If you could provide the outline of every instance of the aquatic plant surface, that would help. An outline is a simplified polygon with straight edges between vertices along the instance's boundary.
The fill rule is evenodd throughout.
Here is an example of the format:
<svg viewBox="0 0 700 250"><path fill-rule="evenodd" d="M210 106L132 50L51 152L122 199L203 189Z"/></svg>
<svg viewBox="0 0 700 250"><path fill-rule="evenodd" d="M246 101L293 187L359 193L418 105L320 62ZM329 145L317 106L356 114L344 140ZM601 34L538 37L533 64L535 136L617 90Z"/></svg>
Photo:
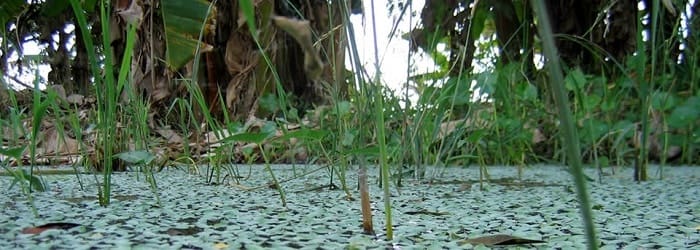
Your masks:
<svg viewBox="0 0 700 250"><path fill-rule="evenodd" d="M330 172L325 169L281 184L287 195L287 208L282 207L278 192L270 187L270 178L261 166L252 166L250 178L239 178L239 185L231 177L214 184L208 183L203 176L190 174L182 170L166 170L156 174L160 205L141 172L117 173L113 178L113 202L108 208L100 207L97 200L97 185L92 175L79 175L84 187L81 191L76 175L48 175L43 177L48 186L47 192L33 193L40 218L33 217L28 199L16 185L10 189L12 177L0 176L3 194L0 198L0 249L31 248L62 248L85 249L92 248L205 249L308 248L312 249L371 248L379 249L389 247L397 249L427 248L432 249L486 247L471 245L464 240L486 235L505 234L546 242L517 246L527 248L552 249L584 248L585 244L582 225L571 178L561 166L534 166L525 169L522 179L518 179L516 167L490 167L491 181L480 188L477 168L430 169L423 180L403 179L403 188L392 187L395 241L384 241L381 193L376 181L377 170L373 169L370 186L374 211L374 224L377 235L362 234L359 195L357 191L355 169L349 171L348 180L353 200L349 200L341 189L329 190ZM633 182L631 169L618 169L617 173L589 183L596 224L602 249L636 248L700 248L700 167L666 167L663 179L640 183ZM285 180L316 168L316 166L273 166L279 180ZM51 229L38 233L29 233L28 229L49 223L74 223L80 225L69 229ZM240 177L247 177L251 166L238 166ZM597 179L598 174L595 169L587 169L586 174ZM333 185L340 186L334 173ZM259 187L251 191L245 189Z"/></svg>

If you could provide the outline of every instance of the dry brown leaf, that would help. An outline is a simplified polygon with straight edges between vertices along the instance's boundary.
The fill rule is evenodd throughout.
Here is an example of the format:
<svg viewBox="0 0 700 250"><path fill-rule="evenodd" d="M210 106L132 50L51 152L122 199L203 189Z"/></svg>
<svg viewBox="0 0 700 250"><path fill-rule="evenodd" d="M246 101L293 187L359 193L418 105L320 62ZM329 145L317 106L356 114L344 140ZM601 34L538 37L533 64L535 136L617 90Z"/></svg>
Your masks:
<svg viewBox="0 0 700 250"><path fill-rule="evenodd" d="M43 225L34 227L29 227L22 230L23 235L24 234L39 234L45 231L50 229L67 230L77 226L81 226L79 224L71 223L48 223Z"/></svg>
<svg viewBox="0 0 700 250"><path fill-rule="evenodd" d="M467 244L478 245L482 244L486 246L494 246L513 245L517 245L539 243L546 243L541 240L535 240L518 237L504 234L497 234L493 235L478 237L474 238L460 241L459 243L460 245Z"/></svg>
<svg viewBox="0 0 700 250"><path fill-rule="evenodd" d="M323 72L324 65L317 51L313 46L312 31L309 20L302 20L281 16L272 16L273 23L293 37L301 47L304 53L304 70L308 78L313 81L318 80Z"/></svg>
<svg viewBox="0 0 700 250"><path fill-rule="evenodd" d="M436 137L436 140L440 140L446 136L452 133L456 129L458 125L462 124L465 121L461 120L458 120L454 121L444 122L440 124L440 128L438 133Z"/></svg>
<svg viewBox="0 0 700 250"><path fill-rule="evenodd" d="M24 138L26 130L21 129L21 128L10 125L6 125L8 126L1 126L0 130L3 134L0 134L0 141L5 140L14 140L15 136L17 138Z"/></svg>
<svg viewBox="0 0 700 250"><path fill-rule="evenodd" d="M167 140L168 144L181 144L184 142L183 141L182 137L173 130L171 129L157 129L156 132L160 135Z"/></svg>
<svg viewBox="0 0 700 250"><path fill-rule="evenodd" d="M232 135L233 134L226 129L220 129L222 130L208 132L204 137L205 141L202 143L205 143L211 145L217 144L223 139L228 137Z"/></svg>
<svg viewBox="0 0 700 250"><path fill-rule="evenodd" d="M66 97L66 99L67 103L80 106L81 105L84 103L85 96L78 94L72 94Z"/></svg>
<svg viewBox="0 0 700 250"><path fill-rule="evenodd" d="M164 147L166 148L160 147L154 147L150 149L150 151L155 157L156 158L152 161L157 165L164 165L170 158L170 157L174 155L173 151L172 153L172 148Z"/></svg>
<svg viewBox="0 0 700 250"><path fill-rule="evenodd" d="M532 130L533 134L532 139L532 143L535 144L546 141L546 137L545 136L541 131L540 129L536 128Z"/></svg>
<svg viewBox="0 0 700 250"><path fill-rule="evenodd" d="M63 86L61 85L51 85L50 84L49 89L55 92L58 99L62 100L66 100L67 98L66 92Z"/></svg>
<svg viewBox="0 0 700 250"><path fill-rule="evenodd" d="M137 3L141 2L142 1L130 1L131 3L127 9L118 9L116 10L119 15L128 23L136 26L136 27L140 26L143 19L143 15L144 15L142 7Z"/></svg>
<svg viewBox="0 0 700 250"><path fill-rule="evenodd" d="M672 16L676 16L677 15L676 12L674 5L671 0L664 0L660 1L662 2L664 6L667 10Z"/></svg>
<svg viewBox="0 0 700 250"><path fill-rule="evenodd" d="M154 103L162 100L169 96L170 96L171 93L166 82L166 81L165 77L158 77L151 96Z"/></svg>
<svg viewBox="0 0 700 250"><path fill-rule="evenodd" d="M295 155L295 159L297 162L304 163L309 162L309 157L307 151L305 147L297 147L296 150Z"/></svg>
<svg viewBox="0 0 700 250"><path fill-rule="evenodd" d="M60 155L64 155L77 154L79 151L79 146L78 141L65 135L61 136L58 132L55 127L51 127L44 131L44 136L40 144L39 144L45 155L49 155L53 154Z"/></svg>
<svg viewBox="0 0 700 250"><path fill-rule="evenodd" d="M296 130L301 128L302 127L301 124L291 123L290 124L286 124L287 131L288 130Z"/></svg>

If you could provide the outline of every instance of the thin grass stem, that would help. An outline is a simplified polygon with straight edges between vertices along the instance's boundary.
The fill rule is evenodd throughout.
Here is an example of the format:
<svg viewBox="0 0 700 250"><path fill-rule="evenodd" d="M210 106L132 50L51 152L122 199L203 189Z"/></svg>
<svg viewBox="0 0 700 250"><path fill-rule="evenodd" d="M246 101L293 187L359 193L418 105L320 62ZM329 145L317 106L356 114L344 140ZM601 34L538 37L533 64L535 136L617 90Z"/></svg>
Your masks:
<svg viewBox="0 0 700 250"><path fill-rule="evenodd" d="M562 72L557 49L555 45L551 25L546 7L543 0L532 1L533 9L535 9L540 22L538 26L543 45L544 54L549 60L547 66L551 77L550 81L554 96L557 103L559 114L559 118L563 132L563 141L567 151L570 168L575 184L579 203L580 210L584 226L588 249L593 250L598 249L598 244L593 219L593 215L586 186L582 165L577 133L574 125L567 94L564 87L564 78Z"/></svg>

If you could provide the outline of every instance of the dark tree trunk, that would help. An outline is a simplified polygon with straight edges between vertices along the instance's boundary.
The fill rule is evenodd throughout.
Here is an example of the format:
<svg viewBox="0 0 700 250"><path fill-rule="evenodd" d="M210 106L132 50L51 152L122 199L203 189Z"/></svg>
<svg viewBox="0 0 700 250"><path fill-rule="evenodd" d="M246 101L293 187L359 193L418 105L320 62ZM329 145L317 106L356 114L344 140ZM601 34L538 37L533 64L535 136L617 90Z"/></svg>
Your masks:
<svg viewBox="0 0 700 250"><path fill-rule="evenodd" d="M76 56L73 61L71 67L71 71L74 83L74 92L66 88L67 93L77 93L83 95L88 95L90 88L90 77L87 52L85 44L83 38L82 40L83 34L81 28L75 28L75 46Z"/></svg>
<svg viewBox="0 0 700 250"><path fill-rule="evenodd" d="M597 63L595 60L595 52L583 45L592 41L592 32L601 2L601 0L580 0L576 1L564 0L547 0L547 6L551 21L552 29L555 36L555 42L563 62L570 66L577 65L587 72L595 71ZM561 36L566 34L566 38Z"/></svg>
<svg viewBox="0 0 700 250"><path fill-rule="evenodd" d="M448 74L451 76L457 76L462 73L467 73L471 72L473 58L476 48L474 44L474 38L469 33L470 21L470 17L472 10L475 6L470 6L474 1L464 1L448 0L444 1L430 0L426 0L423 8L421 12L421 18L423 25L423 29L412 31L411 38L417 46L429 50L435 46L435 39L440 39L444 36L449 37L449 63L450 65Z"/></svg>
<svg viewBox="0 0 700 250"><path fill-rule="evenodd" d="M56 85L68 85L67 89L72 89L72 85L70 77L70 61L68 49L69 34L63 31L62 25L66 23L67 18L67 14L63 13L50 20L45 17L40 17L39 22L44 24L50 29L43 31L47 33L42 35L46 40L46 44L56 43L56 47L49 45L46 49L48 53L48 63L52 69L48 74L48 78L47 80L49 85L55 84ZM55 41L52 34L57 33L57 38Z"/></svg>
<svg viewBox="0 0 700 250"><path fill-rule="evenodd" d="M523 44L522 33L517 31L524 26L519 19L512 1L504 0L493 0L492 3L496 28L497 39L499 42L500 53L499 62L504 65L514 61L520 61L521 57L520 51Z"/></svg>
<svg viewBox="0 0 700 250"><path fill-rule="evenodd" d="M341 4L348 4L342 1L328 1L322 0L300 1L268 0L256 3L256 20L260 34L259 41L274 68L274 72L264 60L246 25L236 24L240 18L236 1L231 3L223 1L217 6L219 15L217 30L216 42L220 57L209 63L223 61L224 65L215 66L219 69L225 69L225 73L215 81L221 89L226 89L225 94L227 108L234 119L252 115L263 116L272 115L269 110L259 110L258 100L266 94L280 94L276 85L279 78L283 92L293 95L291 105L301 111L332 102L332 91L338 91L340 97L344 96L347 88L343 79L345 44L344 27ZM273 24L271 17L278 16L299 24L307 21L312 33L311 38L313 46L302 44L295 35ZM307 61L310 55L319 56L320 75L309 77ZM270 6L274 11L268 12Z"/></svg>
<svg viewBox="0 0 700 250"><path fill-rule="evenodd" d="M491 3L493 7L497 38L499 42L499 48L501 52L499 59L499 65L506 65L512 62L522 63L525 73L528 78L532 78L534 68L532 44L534 35L532 27L532 12L529 5L524 5L523 16L519 19L513 2L508 0L493 0Z"/></svg>
<svg viewBox="0 0 700 250"><path fill-rule="evenodd" d="M477 37L473 37L470 31L472 30L466 27L470 27L471 23L470 17L471 13L471 8L467 8L468 3L462 3L465 5L459 6L450 12L461 10L449 18L449 23L447 27L462 27L459 29L452 29L448 31L450 38L450 69L450 76L456 77L464 73L471 73L472 69L472 64L476 47L474 42ZM443 1L435 1L439 4ZM473 6L472 8L476 8L478 6ZM473 1L465 1L470 3Z"/></svg>
<svg viewBox="0 0 700 250"><path fill-rule="evenodd" d="M636 48L637 25L638 21L637 12L637 0L622 0L614 2L610 8L608 14L608 27L600 26L595 29L595 42L601 46L609 55L619 63L623 63L625 58L635 52Z"/></svg>

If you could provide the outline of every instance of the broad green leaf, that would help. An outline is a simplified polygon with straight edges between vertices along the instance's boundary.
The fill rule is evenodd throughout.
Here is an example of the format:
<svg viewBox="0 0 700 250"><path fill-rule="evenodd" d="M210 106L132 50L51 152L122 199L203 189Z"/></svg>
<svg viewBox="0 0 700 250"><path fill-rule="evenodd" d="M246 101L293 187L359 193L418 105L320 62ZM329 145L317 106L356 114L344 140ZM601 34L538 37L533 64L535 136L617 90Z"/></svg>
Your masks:
<svg viewBox="0 0 700 250"><path fill-rule="evenodd" d="M162 1L163 12L166 28L171 28L171 30L179 32L190 37L197 38L202 30L208 14L209 2L202 0L192 0L190 1ZM168 27L166 26L177 25L177 27Z"/></svg>
<svg viewBox="0 0 700 250"><path fill-rule="evenodd" d="M337 109L333 109L329 112L332 114L335 114L341 117L350 114L352 105L350 102L346 101L341 101L336 104Z"/></svg>
<svg viewBox="0 0 700 250"><path fill-rule="evenodd" d="M684 104L685 105L689 107L694 108L700 112L700 96L695 96L688 98Z"/></svg>
<svg viewBox="0 0 700 250"><path fill-rule="evenodd" d="M620 101L610 98L605 98L607 99L603 99L603 100L600 107L602 111L606 112L609 111L613 110L613 109L618 107L618 102Z"/></svg>
<svg viewBox="0 0 700 250"><path fill-rule="evenodd" d="M438 92L438 90L436 87L432 86L429 86L425 88L424 89L419 97L418 103L429 104L434 104L433 101L436 92Z"/></svg>
<svg viewBox="0 0 700 250"><path fill-rule="evenodd" d="M627 144L627 140L633 136L634 130L636 125L628 120L622 120L613 125L610 132L615 133L614 138L615 139L611 147L616 147L623 146Z"/></svg>
<svg viewBox="0 0 700 250"><path fill-rule="evenodd" d="M447 82L440 92L440 96L438 100L439 104L462 105L471 103L470 98L471 95L469 90L471 82L471 80L464 76L450 77Z"/></svg>
<svg viewBox="0 0 700 250"><path fill-rule="evenodd" d="M637 70L642 69L647 66L647 53L636 53L631 56L627 57L625 63L627 67L625 68ZM641 44L639 45L643 45L645 44ZM642 51L644 51L643 48ZM635 72L638 73L640 72Z"/></svg>
<svg viewBox="0 0 700 250"><path fill-rule="evenodd" d="M652 94L651 99L651 103L652 107L656 110L665 111L670 110L677 105L677 99L672 95L667 92L657 91L656 91Z"/></svg>
<svg viewBox="0 0 700 250"><path fill-rule="evenodd" d="M243 132L244 128L244 125L240 122L231 122L226 124L226 128L227 128L229 132L236 133L238 133Z"/></svg>
<svg viewBox="0 0 700 250"><path fill-rule="evenodd" d="M486 21L491 14L488 4L482 4L477 5L473 16L471 20L471 26L470 35L472 39L477 40L481 34L484 29Z"/></svg>
<svg viewBox="0 0 700 250"><path fill-rule="evenodd" d="M265 133L269 135L273 135L278 131L278 127L276 123L271 121L267 121L261 128L261 133Z"/></svg>
<svg viewBox="0 0 700 250"><path fill-rule="evenodd" d="M252 147L243 147L241 148L243 155L248 156L252 155L254 148Z"/></svg>
<svg viewBox="0 0 700 250"><path fill-rule="evenodd" d="M469 133L469 134L467 137L467 141L471 142L472 143L477 143L483 138L486 133L487 132L483 129L479 129Z"/></svg>
<svg viewBox="0 0 700 250"><path fill-rule="evenodd" d="M485 72L479 73L476 78L477 79L476 86L480 91L480 93L484 94L491 95L495 92L495 88L497 80L496 74L495 76L493 72L487 71Z"/></svg>
<svg viewBox="0 0 700 250"><path fill-rule="evenodd" d="M517 1L511 1L513 5L516 12L516 14L518 18L518 20L522 20L524 15L523 11L529 9L525 5L529 3L523 1L519 1L515 0ZM522 28L526 28L528 27L524 27Z"/></svg>
<svg viewBox="0 0 700 250"><path fill-rule="evenodd" d="M151 153L147 151L143 150L137 150L139 151L134 151L124 152L117 154L113 156L116 157L126 162L133 164L148 164L152 162L155 158L155 156Z"/></svg>
<svg viewBox="0 0 700 250"><path fill-rule="evenodd" d="M586 77L579 67L574 70L570 71L568 75L565 78L565 86L567 90L572 91L576 90L580 90L584 88L587 82Z"/></svg>
<svg viewBox="0 0 700 250"><path fill-rule="evenodd" d="M693 123L697 123L700 118L700 97L694 96L686 100L682 105L675 108L671 114L668 119L669 125L674 128L682 128L687 126Z"/></svg>
<svg viewBox="0 0 700 250"><path fill-rule="evenodd" d="M599 120L593 119L589 119L583 122L583 127L584 127L581 131L584 140L590 143L594 143L598 141L602 136L608 133L608 128L607 124Z"/></svg>
<svg viewBox="0 0 700 250"><path fill-rule="evenodd" d="M25 173L25 176L29 182L32 189L37 191L42 192L46 191L46 187L45 183L41 181L41 180L38 176L34 175L26 175Z"/></svg>
<svg viewBox="0 0 700 250"><path fill-rule="evenodd" d="M615 124L612 128L612 130L620 130L618 131L626 130L630 130L634 129L635 124L633 122L626 120L622 120L615 123Z"/></svg>
<svg viewBox="0 0 700 250"><path fill-rule="evenodd" d="M241 0L239 1L238 1L240 9L245 18L248 25L250 31L254 38L257 38L257 30L255 20L255 12L253 1L249 0Z"/></svg>
<svg viewBox="0 0 700 250"><path fill-rule="evenodd" d="M583 103L585 110L592 110L596 108L599 104L600 103L602 98L599 96L595 94L593 94L589 95L583 96Z"/></svg>
<svg viewBox="0 0 700 250"><path fill-rule="evenodd" d="M0 155L2 155L16 159L20 159L22 156L22 154L26 148L26 146L22 146L20 147L6 148L0 147Z"/></svg>
<svg viewBox="0 0 700 250"><path fill-rule="evenodd" d="M165 29L166 49L167 47L166 58L166 63L171 69L176 70L188 63L193 59L197 50L197 46L206 47L206 44L199 42L200 32L208 30L204 28L209 12L209 2L202 0L192 0L190 1L162 1L162 12Z"/></svg>
<svg viewBox="0 0 700 250"><path fill-rule="evenodd" d="M442 72L446 71L450 66L449 60L446 54L445 54L440 51L434 50L434 51L430 53L430 55L436 65L438 65ZM434 79L436 78L431 78Z"/></svg>
<svg viewBox="0 0 700 250"><path fill-rule="evenodd" d="M684 105L675 108L671 114L668 119L669 125L674 128L681 128L685 127L698 120L699 116L699 109L695 108Z"/></svg>
<svg viewBox="0 0 700 250"><path fill-rule="evenodd" d="M379 156L379 147L375 145L376 146L370 146L368 147L355 149L346 151L345 154L350 155L354 155L373 156Z"/></svg>
<svg viewBox="0 0 700 250"><path fill-rule="evenodd" d="M196 38L175 31L169 30L166 26L166 45L167 49L166 58L166 63L171 69L176 70L182 67L191 61L195 56L197 50L197 46L201 44L203 47L203 44L199 43Z"/></svg>
<svg viewBox="0 0 700 250"><path fill-rule="evenodd" d="M260 107L261 108L265 111L272 113L275 113L279 111L279 103L277 99L277 95L275 94L270 93L266 93L259 99L258 103Z"/></svg>
<svg viewBox="0 0 700 250"><path fill-rule="evenodd" d="M251 143L255 143L259 144L261 143L271 135L268 133L252 133L248 132L250 133L241 133L229 136L222 140L224 142L238 142Z"/></svg>
<svg viewBox="0 0 700 250"><path fill-rule="evenodd" d="M28 182L32 189L38 191L42 192L46 190L46 185L42 182L40 178L32 174L28 171L25 169L20 169L16 170L10 170L14 178L13 179L8 189L11 189L16 184L21 181L24 182Z"/></svg>
<svg viewBox="0 0 700 250"><path fill-rule="evenodd" d="M300 118L299 113L297 109L293 107L292 107L288 110L286 118L289 121L296 121L300 120ZM279 106L279 103L278 104Z"/></svg>
<svg viewBox="0 0 700 250"><path fill-rule="evenodd" d="M346 147L350 147L354 143L355 139L357 136L357 130L349 130L344 132L341 141L341 145Z"/></svg>
<svg viewBox="0 0 700 250"><path fill-rule="evenodd" d="M320 129L302 129L290 132L289 132L280 137L279 138L279 139L286 140L291 138L295 138L315 141L323 139L325 136L329 134L329 131Z"/></svg>
<svg viewBox="0 0 700 250"><path fill-rule="evenodd" d="M518 84L516 88L517 93L516 95L523 100L530 101L534 101L536 100L538 95L537 90L537 89L534 85L527 82L523 82L519 84Z"/></svg>

